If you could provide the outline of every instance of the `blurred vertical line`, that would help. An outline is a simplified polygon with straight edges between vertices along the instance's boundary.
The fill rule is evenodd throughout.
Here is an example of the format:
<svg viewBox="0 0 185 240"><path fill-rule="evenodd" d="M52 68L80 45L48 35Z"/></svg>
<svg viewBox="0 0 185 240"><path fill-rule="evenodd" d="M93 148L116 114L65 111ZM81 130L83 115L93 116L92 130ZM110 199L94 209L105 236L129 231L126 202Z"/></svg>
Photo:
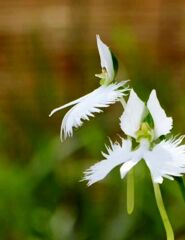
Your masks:
<svg viewBox="0 0 185 240"><path fill-rule="evenodd" d="M181 36L184 34L183 29L183 24L184 24L183 20L185 13L185 5L183 0L176 1L168 0L162 0L160 1L159 30L158 47L159 57L164 59L177 66L178 70L184 64L183 51L182 47L181 46Z"/></svg>
<svg viewBox="0 0 185 240"><path fill-rule="evenodd" d="M85 0L81 0L77 1L70 0L69 2L70 6L70 11L71 25L68 30L68 36L65 38L70 39L70 51L75 54L73 56L76 58L75 63L78 70L77 74L81 77L79 78L78 76L79 83L85 83L85 75L86 77L85 70L85 63L86 65L85 59L85 55L88 44L88 37L91 31L90 19L91 13L91 4L89 4L89 2ZM79 88L82 89L82 87Z"/></svg>

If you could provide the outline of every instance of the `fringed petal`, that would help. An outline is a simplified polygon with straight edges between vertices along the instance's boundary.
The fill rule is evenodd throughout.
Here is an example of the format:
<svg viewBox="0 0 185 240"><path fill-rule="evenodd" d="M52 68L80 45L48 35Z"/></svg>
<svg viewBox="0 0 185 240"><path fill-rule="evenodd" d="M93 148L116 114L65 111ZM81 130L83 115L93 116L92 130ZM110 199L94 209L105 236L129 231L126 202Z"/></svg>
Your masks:
<svg viewBox="0 0 185 240"><path fill-rule="evenodd" d="M83 120L89 120L90 117L94 117L94 113L98 113L102 112L101 108L105 108L119 100L122 96L126 95L127 88L122 88L125 83L127 82L119 82L121 83L111 84L107 86L102 86L92 92L84 97L80 98L80 99L77 104L70 109L66 114L63 119L61 127L61 141L64 137L65 140L68 136L72 136L73 132L73 128L77 128L81 126L83 124Z"/></svg>
<svg viewBox="0 0 185 240"><path fill-rule="evenodd" d="M131 140L126 140L122 139L122 144L116 143L113 144L111 141L111 147L108 147L107 150L107 154L103 153L103 156L106 158L92 166L86 171L83 173L85 174L83 180L89 181L88 182L88 186L89 186L100 180L104 179L111 170L124 162L128 161L130 157L131 147L132 147Z"/></svg>
<svg viewBox="0 0 185 240"><path fill-rule="evenodd" d="M146 163L149 168L154 182L157 183L161 183L163 182L163 178L167 178L173 180L173 176L181 176L184 172L185 174L185 145L180 145L184 137L181 137L177 138L173 138L169 140L165 140L156 145L153 149L153 150L146 152L143 157L146 162Z"/></svg>

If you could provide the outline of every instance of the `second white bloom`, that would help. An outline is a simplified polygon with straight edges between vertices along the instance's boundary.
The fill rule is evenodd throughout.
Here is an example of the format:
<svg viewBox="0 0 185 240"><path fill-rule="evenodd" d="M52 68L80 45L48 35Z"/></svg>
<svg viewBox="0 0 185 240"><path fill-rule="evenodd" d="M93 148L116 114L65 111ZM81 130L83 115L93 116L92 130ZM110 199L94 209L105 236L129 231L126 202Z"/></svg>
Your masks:
<svg viewBox="0 0 185 240"><path fill-rule="evenodd" d="M181 176L181 174L185 173L185 145L180 145L184 137L172 138L169 140L160 140L159 137L169 133L172 127L172 118L166 116L166 114L161 107L154 90L151 93L147 105L143 103L132 89L125 110L120 119L121 121L120 125L123 131L129 136L128 139L122 139L122 143L111 143L111 147L107 149L109 153L103 155L105 159L97 163L88 169L85 173L84 180L87 180L89 185L101 180L115 167L122 164L120 171L122 179L140 160L144 159L150 171L154 183L162 183L164 177L166 178L173 179L173 176ZM132 138L139 143L133 150Z"/></svg>

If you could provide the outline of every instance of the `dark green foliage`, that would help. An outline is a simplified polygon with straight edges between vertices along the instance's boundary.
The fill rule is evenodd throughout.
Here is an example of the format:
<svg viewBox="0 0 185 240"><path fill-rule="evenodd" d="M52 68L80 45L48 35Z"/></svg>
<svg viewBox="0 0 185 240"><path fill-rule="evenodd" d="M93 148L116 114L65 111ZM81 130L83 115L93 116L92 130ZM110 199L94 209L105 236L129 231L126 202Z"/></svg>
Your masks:
<svg viewBox="0 0 185 240"><path fill-rule="evenodd" d="M177 182L179 186L180 190L182 194L182 196L185 202L185 187L183 179L183 177L175 177L175 179Z"/></svg>

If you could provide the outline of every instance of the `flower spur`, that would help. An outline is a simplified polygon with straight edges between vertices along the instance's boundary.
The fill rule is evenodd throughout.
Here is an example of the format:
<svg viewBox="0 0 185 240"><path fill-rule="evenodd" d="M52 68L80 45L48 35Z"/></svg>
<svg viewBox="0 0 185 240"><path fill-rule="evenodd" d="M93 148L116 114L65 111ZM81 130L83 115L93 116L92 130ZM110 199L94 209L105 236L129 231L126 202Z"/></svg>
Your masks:
<svg viewBox="0 0 185 240"><path fill-rule="evenodd" d="M94 113L98 113L102 112L101 108L105 108L114 103L118 101L124 96L129 89L125 85L128 81L117 82L113 82L115 78L118 68L118 63L116 59L108 47L103 43L97 34L97 43L100 59L102 69L102 73L94 75L100 79L100 87L99 87L90 93L80 98L55 109L51 112L49 116L51 116L58 111L68 107L73 106L66 114L63 119L61 126L61 140L65 139L73 135L73 128L78 128L83 124L83 120L89 120L90 117L94 117Z"/></svg>

